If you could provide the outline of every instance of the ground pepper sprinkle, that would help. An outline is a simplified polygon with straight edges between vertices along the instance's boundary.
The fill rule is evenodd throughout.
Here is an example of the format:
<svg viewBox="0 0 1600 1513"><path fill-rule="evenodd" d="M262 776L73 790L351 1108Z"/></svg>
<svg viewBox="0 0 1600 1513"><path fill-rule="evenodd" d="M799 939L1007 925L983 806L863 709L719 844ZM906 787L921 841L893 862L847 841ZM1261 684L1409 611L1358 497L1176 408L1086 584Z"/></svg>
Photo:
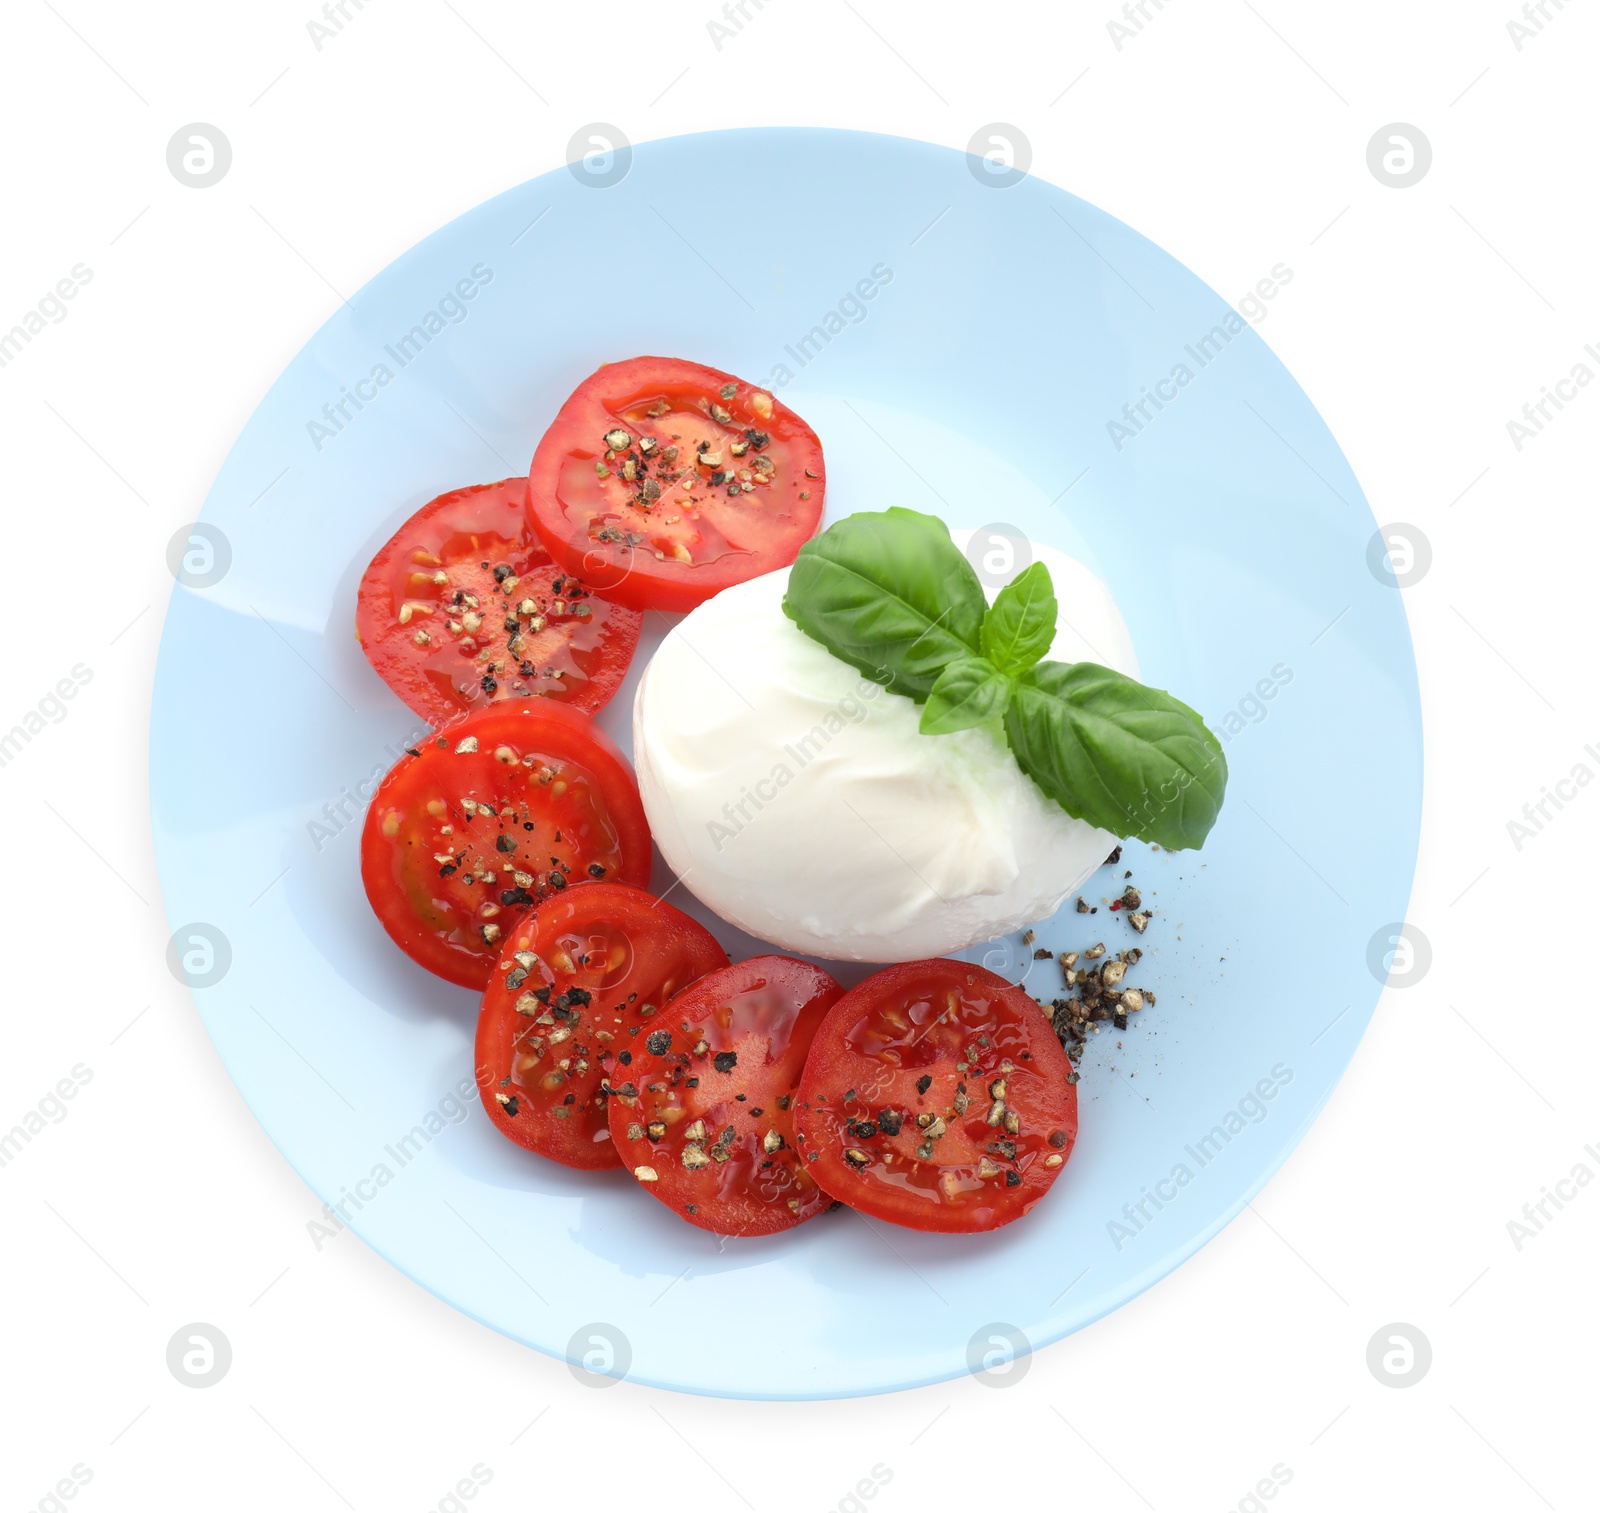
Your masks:
<svg viewBox="0 0 1600 1513"><path fill-rule="evenodd" d="M1156 1004L1156 995L1151 989L1132 986L1126 979L1145 953L1138 945L1111 953L1103 940L1078 950L1061 952L1058 957L1065 991L1059 996L1039 1000L1041 1009L1050 1016L1052 1029L1075 1065L1070 1081L1078 1081L1077 1068L1089 1036L1104 1022L1119 1030L1127 1029L1130 1016ZM1108 902L1108 910L1124 919L1139 936L1148 930L1154 914L1130 879L1131 871L1122 874L1126 884L1119 895ZM1099 913L1081 896L1075 900L1075 911L1079 916ZM1118 864L1123 857L1120 845L1107 858L1106 866ZM1045 960L1053 954L1043 949L1025 953L1034 960ZM1033 945L1034 933L1031 929L1021 937L1024 948Z"/></svg>

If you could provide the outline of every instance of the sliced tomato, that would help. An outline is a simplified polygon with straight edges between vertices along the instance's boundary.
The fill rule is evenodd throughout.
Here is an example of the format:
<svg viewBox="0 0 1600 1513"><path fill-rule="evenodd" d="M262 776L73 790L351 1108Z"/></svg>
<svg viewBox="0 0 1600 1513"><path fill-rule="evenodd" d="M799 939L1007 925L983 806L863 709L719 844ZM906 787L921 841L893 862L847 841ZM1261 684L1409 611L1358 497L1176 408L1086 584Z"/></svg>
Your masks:
<svg viewBox="0 0 1600 1513"><path fill-rule="evenodd" d="M575 389L538 445L530 473L529 512L535 534L557 562L621 604L685 612L728 586L789 565L821 520L824 495L823 451L814 430L772 394L725 372L674 358L640 357L606 365Z"/></svg>
<svg viewBox="0 0 1600 1513"><path fill-rule="evenodd" d="M633 774L621 752L588 716L561 705L536 701L512 705L496 704L460 717L408 752L381 782L367 811L361 845L362 877L370 903L393 941L422 966L454 983L481 989L515 924L540 900L601 878L639 885L649 880L651 839Z"/></svg>
<svg viewBox="0 0 1600 1513"><path fill-rule="evenodd" d="M776 954L745 960L707 975L672 999L649 1029L629 1071L636 1094L612 1093L609 1115L612 1139L623 1163L649 1193L697 1226L731 1236L766 1234L793 1227L829 1207L831 1200L806 1171L796 1148L793 1104L813 1035L843 988L821 968Z"/></svg>
<svg viewBox="0 0 1600 1513"><path fill-rule="evenodd" d="M452 491L433 500L412 516L374 557L358 589L356 636L376 671L413 711L434 726L491 702L543 697L593 714L611 698L626 673L639 638L641 614L597 596L565 568L557 566L532 536L526 516L527 480L521 477Z"/></svg>
<svg viewBox="0 0 1600 1513"><path fill-rule="evenodd" d="M642 889L598 883L545 901L510 932L480 1009L475 1051L480 1096L494 1126L514 1142L571 1168L600 1169L620 1165L607 1123L607 1099L637 1092L637 1070L648 1028L665 1021L664 1004L690 983L727 963L726 953L700 924Z"/></svg>
<svg viewBox="0 0 1600 1513"><path fill-rule="evenodd" d="M1027 1214L1053 1183L1070 1153L1077 1131L1077 1099L1071 1063L1051 1029L1049 1017L1026 993L982 967L955 960L926 960L893 966L867 979L836 1002L814 1038L799 1091L797 1134L807 1171L831 1194L870 1216L924 1231L975 1232L991 1230Z"/></svg>

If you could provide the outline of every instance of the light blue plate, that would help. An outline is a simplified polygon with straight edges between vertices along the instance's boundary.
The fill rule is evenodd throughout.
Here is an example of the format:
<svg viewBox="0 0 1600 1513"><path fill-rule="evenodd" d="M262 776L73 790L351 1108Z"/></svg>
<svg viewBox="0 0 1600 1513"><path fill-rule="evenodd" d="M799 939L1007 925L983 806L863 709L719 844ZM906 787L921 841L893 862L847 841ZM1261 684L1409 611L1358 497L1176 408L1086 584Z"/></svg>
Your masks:
<svg viewBox="0 0 1600 1513"><path fill-rule="evenodd" d="M935 146L869 134L781 129L697 135L638 146L620 183L615 161L547 174L466 214L399 258L310 340L261 403L221 470L199 528L226 538L228 570L197 541L167 615L154 694L151 763L155 838L166 904L205 1024L246 1102L298 1172L375 1250L462 1311L545 1352L608 1364L626 1366L631 1379L691 1392L781 1398L877 1393L952 1377L1007 1326L1042 1347L1117 1307L1178 1265L1232 1218L1292 1150L1337 1082L1379 998L1368 942L1405 913L1420 827L1421 729L1414 661L1399 594L1367 566L1375 523L1345 459L1303 392L1250 328L1200 344L1231 308L1163 251L1092 207L1032 177L1002 188L976 158ZM410 965L367 912L355 844L365 796L419 725L368 668L352 635L354 586L371 552L420 504L446 488L521 472L562 399L602 361L641 353L680 354L774 386L817 428L829 455L829 517L900 503L973 527L1001 521L1083 557L1116 592L1150 682L1176 691L1228 735L1229 800L1203 854L1159 855L1140 845L1086 887L1097 916L1065 911L1039 931L1053 949L1134 942L1123 917L1105 909L1127 866L1156 912L1133 978L1159 1001L1085 1055L1080 1144L1049 1198L1026 1220L990 1237L928 1237L836 1212L783 1237L727 1242L680 1223L621 1174L580 1176L498 1138L469 1094L475 999ZM1107 428L1182 363L1193 376L1118 439ZM1024 953L1014 939L970 954L1021 975ZM633 678L601 718L627 746ZM1048 997L1060 987L1054 963L1028 964L1030 988ZM759 948L710 920L736 956ZM667 623L651 615L636 672ZM353 1243L308 1231L305 1246Z"/></svg>

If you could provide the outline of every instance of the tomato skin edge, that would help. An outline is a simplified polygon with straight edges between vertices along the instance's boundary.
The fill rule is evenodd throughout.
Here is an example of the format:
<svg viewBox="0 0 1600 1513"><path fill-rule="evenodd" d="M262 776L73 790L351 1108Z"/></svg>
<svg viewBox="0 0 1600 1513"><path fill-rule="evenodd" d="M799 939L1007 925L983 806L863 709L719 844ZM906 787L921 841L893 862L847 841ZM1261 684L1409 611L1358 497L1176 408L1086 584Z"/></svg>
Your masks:
<svg viewBox="0 0 1600 1513"><path fill-rule="evenodd" d="M614 603L636 610L654 609L684 614L728 586L792 564L801 546L819 530L827 485L823 451L813 427L767 388L741 380L736 375L685 359L644 355L606 363L584 378L566 399L541 438L529 468L527 513L532 532L552 559ZM616 390L646 392L656 388L694 386L712 395L730 383L762 395L769 403L768 415L756 422L804 458L807 501L796 501L806 525L782 549L765 557L748 572L729 566L713 572L709 563L680 571L676 562L645 560L643 572L634 572L630 561L616 581L608 581L607 552L585 547L572 536L558 498L558 481L562 463L576 438L578 422L590 405L602 403L598 391L603 383L615 384Z"/></svg>
<svg viewBox="0 0 1600 1513"><path fill-rule="evenodd" d="M536 645L547 635L558 637L566 681L514 695L517 675L499 670L496 680L502 690L485 699L444 693L435 678L441 667L439 654L451 646L439 603L424 600L424 610L408 626L397 618L402 602L420 591L400 587L407 552L439 552L434 564L458 572L472 564L461 560L460 543L464 537L476 543L479 533L500 539L500 547L482 549L510 563L528 584L542 615L547 602L538 580L552 574L578 576L555 562L531 530L527 508L528 478L521 476L454 489L430 499L404 520L370 559L356 588L355 635L371 667L397 698L432 727L494 702L541 698L594 714L605 706L625 678L637 646L642 616L580 585L579 599L599 607L599 619L575 623L557 618L550 632L534 633ZM505 608L497 599L480 603L485 621L504 614ZM412 638L421 630L435 639L434 649L420 650ZM522 653L538 661L551 654L547 646ZM471 593L476 572L454 582ZM444 661L460 670L465 666L446 654ZM455 556L444 556L449 542L456 545ZM574 646L585 642L581 664Z"/></svg>
<svg viewBox="0 0 1600 1513"><path fill-rule="evenodd" d="M725 1238L750 1238L785 1232L828 1211L834 1202L816 1182L793 1211L739 1192L730 1202L719 1189L708 1200L704 1192L716 1167L686 1175L666 1137L630 1139L627 1130L675 1106L706 1121L715 1107L727 1110L713 1121L740 1127L739 1112L757 1114L761 1121L740 1131L750 1141L768 1131L779 1132L792 1155L780 1159L803 1170L795 1145L793 1105L813 1034L845 990L825 969L791 956L769 954L741 960L704 975L669 1000L661 1012L661 1028L676 1031L684 1023L707 1038L708 1050L695 1060L667 1053L637 1055L634 1063L641 1088L666 1082L675 1096L650 1103L643 1097L611 1100L608 1111L613 1143L627 1168L640 1163L658 1171L658 1180L638 1185L684 1221ZM738 1044L728 1025L717 1025L718 1011L763 990L797 999L778 1048L767 1040L768 1060L755 1079L739 1083L744 1099L710 1099L684 1086L681 1102L673 1076L691 1065L702 1089L716 1076L715 1053ZM746 1179L787 1188L790 1176L760 1176L753 1170ZM781 1161L774 1151L761 1166L768 1172Z"/></svg>
<svg viewBox="0 0 1600 1513"><path fill-rule="evenodd" d="M506 726L515 734L538 740L533 730L516 730L518 724L543 727L544 744L564 747L558 754L589 768L603 785L607 812L623 850L623 866L611 880L642 888L648 883L653 858L650 831L631 766L620 748L587 714L546 700L496 704L467 712L435 730L417 750L421 756L405 755L383 777L367 807L360 839L360 865L363 887L373 914L397 948L424 969L456 985L481 992L499 952L471 952L443 943L421 927L394 883L395 849L382 833L381 816L388 799L418 761L429 760L429 751L444 756L466 735ZM578 880L572 887L592 885Z"/></svg>
<svg viewBox="0 0 1600 1513"><path fill-rule="evenodd" d="M615 883L593 883L550 898L522 918L494 967L481 1001L474 1039L474 1073L482 1104L495 1130L520 1148L571 1170L615 1170L623 1164L612 1139L576 1139L579 1124L556 1133L531 1115L525 1120L507 1113L495 1095L509 1081L518 1028L529 1023L510 1007L512 991L502 986L503 969L511 964L520 937L538 943L540 931L564 913L569 928L593 927L596 918L575 924L573 918L603 910L601 917L612 923L633 912L646 910L667 929L670 949L690 960L691 981L682 989L728 965L726 951L698 922L638 886ZM625 1026L630 1020L639 1030L662 1019L668 998L649 1018L633 1012L614 1022ZM635 1046L635 1036L620 1040L619 1050ZM608 1111L600 1113L599 1127L609 1130ZM496 1082L496 1070L504 1064L507 1079ZM605 1013L590 1015L590 1024L599 1023ZM603 1071L596 1066L593 1082L598 1085ZM612 1065L608 1076L619 1076L619 1066Z"/></svg>
<svg viewBox="0 0 1600 1513"><path fill-rule="evenodd" d="M1063 1172L1076 1141L1078 1100L1072 1063L1050 1027L1048 1017L1022 989L980 966L943 957L893 965L871 976L840 997L816 1032L797 1098L796 1127L813 1178L836 1199L870 1217L922 1232L950 1234L986 1234L1027 1216ZM844 1100L839 1091L855 1083L866 1086L867 1058L850 1053L844 1035L908 985L940 976L948 988L957 978L1006 1005L1022 1030L1039 1086L1035 1091L1052 1103L1047 1121L1067 1137L1063 1146L1046 1148L1062 1159L1055 1168L1046 1168L1038 1150L1016 1189L996 1188L986 1206L920 1203L894 1192L872 1175L873 1168L857 1169L835 1155ZM982 1097L982 1085L996 1074L992 1068L975 1075L974 1098Z"/></svg>

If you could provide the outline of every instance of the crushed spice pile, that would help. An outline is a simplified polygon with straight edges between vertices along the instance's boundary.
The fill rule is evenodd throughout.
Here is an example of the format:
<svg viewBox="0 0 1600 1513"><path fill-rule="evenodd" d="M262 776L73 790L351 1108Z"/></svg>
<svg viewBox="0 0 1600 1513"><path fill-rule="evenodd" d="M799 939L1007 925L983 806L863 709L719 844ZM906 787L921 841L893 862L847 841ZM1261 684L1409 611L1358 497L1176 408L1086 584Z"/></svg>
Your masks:
<svg viewBox="0 0 1600 1513"><path fill-rule="evenodd" d="M1108 1022L1117 1030L1126 1030L1130 1016L1156 1003L1154 991L1131 985L1127 976L1142 958L1143 950L1136 945L1110 955L1103 940L1082 950L1060 952L1059 957L1066 993L1047 1002L1039 999L1041 1008L1050 1015L1052 1029L1075 1065L1069 1080L1078 1081L1077 1067L1090 1034L1098 1034L1100 1024ZM1155 911L1146 907L1140 891L1131 883L1132 869L1123 871L1125 885L1120 895L1108 903L1108 912L1122 914L1136 934L1144 935ZM1076 901L1076 913L1092 915L1100 911L1080 897ZM1106 866L1119 864L1123 851L1119 845L1107 859ZM1048 959L1053 953L1041 948L1033 951L1034 960ZM1033 944L1034 932L1030 930L1021 938L1025 947Z"/></svg>

